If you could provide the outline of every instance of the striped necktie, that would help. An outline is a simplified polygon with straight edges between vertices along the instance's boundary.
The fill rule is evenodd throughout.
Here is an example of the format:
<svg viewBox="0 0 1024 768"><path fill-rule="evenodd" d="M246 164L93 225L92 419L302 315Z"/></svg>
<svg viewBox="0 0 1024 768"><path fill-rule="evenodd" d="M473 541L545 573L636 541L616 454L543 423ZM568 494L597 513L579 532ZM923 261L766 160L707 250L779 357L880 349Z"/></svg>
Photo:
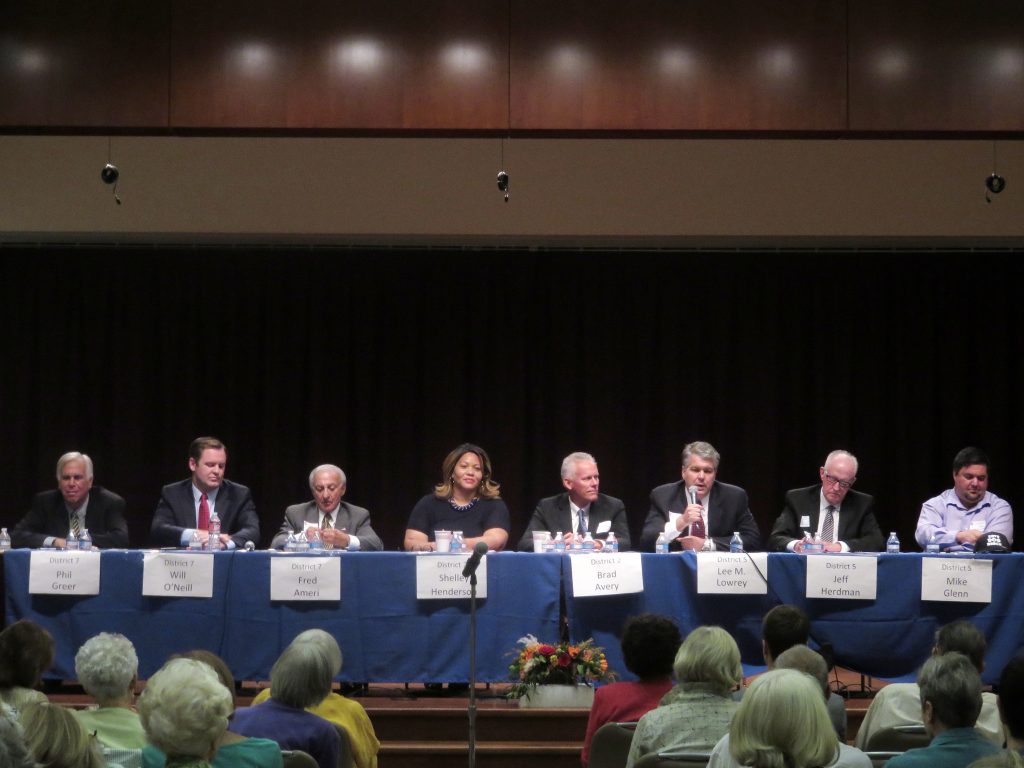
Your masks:
<svg viewBox="0 0 1024 768"><path fill-rule="evenodd" d="M830 505L826 508L826 516L822 526L821 537L822 541L829 543L834 542L834 514L835 510L834 506Z"/></svg>

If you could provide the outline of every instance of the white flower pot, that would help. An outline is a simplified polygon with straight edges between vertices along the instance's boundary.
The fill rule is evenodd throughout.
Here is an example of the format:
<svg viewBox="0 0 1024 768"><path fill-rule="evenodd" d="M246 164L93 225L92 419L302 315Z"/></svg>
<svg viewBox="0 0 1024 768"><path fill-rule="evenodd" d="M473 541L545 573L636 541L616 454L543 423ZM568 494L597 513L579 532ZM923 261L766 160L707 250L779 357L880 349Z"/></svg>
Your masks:
<svg viewBox="0 0 1024 768"><path fill-rule="evenodd" d="M540 685L535 687L525 695L518 700L520 708L573 708L590 709L594 699L594 688L583 684L575 685Z"/></svg>

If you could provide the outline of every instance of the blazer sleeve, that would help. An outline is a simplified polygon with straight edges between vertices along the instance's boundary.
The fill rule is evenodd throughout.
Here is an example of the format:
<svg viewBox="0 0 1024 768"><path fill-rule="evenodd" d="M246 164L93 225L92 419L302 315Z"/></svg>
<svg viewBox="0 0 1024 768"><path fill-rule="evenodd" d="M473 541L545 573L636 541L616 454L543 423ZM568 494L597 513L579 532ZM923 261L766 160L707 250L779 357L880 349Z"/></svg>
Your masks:
<svg viewBox="0 0 1024 768"><path fill-rule="evenodd" d="M803 538L802 532L799 528L799 513L792 493L787 493L783 510L774 522L768 543L768 551L788 552L787 546L790 541Z"/></svg>
<svg viewBox="0 0 1024 768"><path fill-rule="evenodd" d="M615 500L610 512L611 528L615 533L618 545L620 551L626 551L631 549L631 541L626 510L624 504L621 500ZM603 538L607 538L606 534Z"/></svg>
<svg viewBox="0 0 1024 768"><path fill-rule="evenodd" d="M360 508L352 509L352 529L349 533L356 536L359 540L359 547L360 551L383 551L383 543L379 536L372 527L370 515L367 510Z"/></svg>
<svg viewBox="0 0 1024 768"><path fill-rule="evenodd" d="M715 514L711 517L712 526L720 530L722 535L712 536L716 549L728 551L733 531L738 531L743 542L744 551L750 552L761 551L761 534L756 522L749 508L748 496L745 490L734 486L729 498L721 497L725 503L721 511L726 514L731 524L726 525L727 531L722 531L715 519Z"/></svg>
<svg viewBox="0 0 1024 768"><path fill-rule="evenodd" d="M12 546L16 548L37 548L42 547L46 538L54 534L48 532L48 517L44 502L47 494L38 494L33 500L31 509L15 526L11 532ZM61 532L58 536L63 537L65 532Z"/></svg>
<svg viewBox="0 0 1024 768"><path fill-rule="evenodd" d="M129 536L126 518L126 504L124 499L118 495L108 491L104 490L94 499L90 497L89 506L86 511L86 521L90 528L94 546L102 549L115 548L127 548L129 544ZM92 506L94 502L99 502L98 516L94 516ZM98 518L100 525L95 527L94 517Z"/></svg>
<svg viewBox="0 0 1024 768"><path fill-rule="evenodd" d="M550 529L546 514L542 503L538 503L533 513L525 531L519 541L517 547L517 551L528 552L533 552L533 531L549 531ZM554 531L550 531L554 535Z"/></svg>
<svg viewBox="0 0 1024 768"><path fill-rule="evenodd" d="M255 546L259 546L260 540L259 522L251 492L248 487L235 484L232 487L233 495L239 495L238 501L230 520L224 522L227 529L221 531L228 533L237 548L242 549L248 541L252 541Z"/></svg>
<svg viewBox="0 0 1024 768"><path fill-rule="evenodd" d="M668 519L667 505L668 497L664 492L664 486L652 490L650 497L650 508L643 526L640 543L640 551L655 551L656 542Z"/></svg>
<svg viewBox="0 0 1024 768"><path fill-rule="evenodd" d="M181 525L176 516L174 493L178 489L178 484L172 484L163 487L151 524L150 537L152 545L159 547L181 547L181 536L187 526Z"/></svg>
<svg viewBox="0 0 1024 768"><path fill-rule="evenodd" d="M271 545L271 549L283 549L289 535L302 529L302 523L301 518L304 505L292 506L286 509L283 522L279 530L273 538Z"/></svg>
<svg viewBox="0 0 1024 768"><path fill-rule="evenodd" d="M885 538L880 528L874 513L874 498L868 495L864 507L859 516L856 535L849 538L843 539L853 552L879 552L883 550Z"/></svg>

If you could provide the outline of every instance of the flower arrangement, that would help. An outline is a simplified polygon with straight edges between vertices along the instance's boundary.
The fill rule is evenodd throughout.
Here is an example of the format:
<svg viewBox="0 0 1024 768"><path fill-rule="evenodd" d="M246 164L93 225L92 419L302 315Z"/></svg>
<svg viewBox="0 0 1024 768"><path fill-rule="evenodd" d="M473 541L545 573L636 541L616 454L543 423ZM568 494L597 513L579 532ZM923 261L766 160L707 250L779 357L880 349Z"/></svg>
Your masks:
<svg viewBox="0 0 1024 768"><path fill-rule="evenodd" d="M537 685L572 685L581 684L592 685L596 682L614 680L614 673L608 672L608 663L603 649L595 646L591 638L575 645L564 642L556 644L539 642L532 634L518 640L521 650L511 652L516 658L509 666L510 677L514 682L508 694L509 698L521 698Z"/></svg>

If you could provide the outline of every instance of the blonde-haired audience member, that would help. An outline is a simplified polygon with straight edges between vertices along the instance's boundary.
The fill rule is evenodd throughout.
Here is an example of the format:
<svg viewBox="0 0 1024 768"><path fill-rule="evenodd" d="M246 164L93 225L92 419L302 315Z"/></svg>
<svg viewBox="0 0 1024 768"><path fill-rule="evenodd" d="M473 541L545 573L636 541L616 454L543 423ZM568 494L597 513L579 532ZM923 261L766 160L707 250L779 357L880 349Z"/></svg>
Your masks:
<svg viewBox="0 0 1024 768"><path fill-rule="evenodd" d="M720 627L703 626L696 629L685 639L676 655L674 669L677 685L665 695L660 705L640 718L633 737L626 766L630 768L644 755L664 751L684 751L709 752L728 729L739 704L731 698L731 693L742 681L742 669L739 650L733 638Z"/></svg>
<svg viewBox="0 0 1024 768"><path fill-rule="evenodd" d="M796 671L807 676L816 686L806 690L815 692L811 698L818 697L823 705L829 693L827 664L822 656L805 645L795 645L779 655L775 662L775 669ZM831 768L870 768L871 760L862 752L838 740L834 727L820 736L829 745L832 751L827 764ZM740 768L740 764L731 750L732 733L738 726L739 712L729 732L716 744L708 764L713 768ZM781 716L788 714L794 718L794 724L799 728L804 721L799 718L807 718L813 724L807 729L812 733L817 723L813 711L818 708L813 701L806 706L787 709L780 705L770 704L772 713ZM779 698L787 688L786 683L777 684L771 695ZM762 702L771 701L766 692L758 694ZM786 730L776 722L776 728L784 734ZM763 765L776 765L770 760ZM766 714L762 718L767 720L771 716ZM744 711L742 703L739 711Z"/></svg>
<svg viewBox="0 0 1024 768"><path fill-rule="evenodd" d="M20 719L26 736L25 741L29 752L37 764L45 768L106 768L98 745L91 735L81 726L70 710L47 701L28 703L20 713Z"/></svg>
<svg viewBox="0 0 1024 768"><path fill-rule="evenodd" d="M339 694L332 692L315 706L307 707L307 711L343 727L348 734L356 768L376 768L379 745L372 723L362 705ZM331 661L333 673L332 678L340 673L342 666L342 652L334 637L322 629L310 629L301 633L295 638L294 643L309 643L319 646ZM272 689L264 689L253 700L252 705L260 704L272 696Z"/></svg>
<svg viewBox="0 0 1024 768"><path fill-rule="evenodd" d="M25 743L23 731L18 721L14 717L5 713L0 715L0 766L7 768L36 768L36 764Z"/></svg>

